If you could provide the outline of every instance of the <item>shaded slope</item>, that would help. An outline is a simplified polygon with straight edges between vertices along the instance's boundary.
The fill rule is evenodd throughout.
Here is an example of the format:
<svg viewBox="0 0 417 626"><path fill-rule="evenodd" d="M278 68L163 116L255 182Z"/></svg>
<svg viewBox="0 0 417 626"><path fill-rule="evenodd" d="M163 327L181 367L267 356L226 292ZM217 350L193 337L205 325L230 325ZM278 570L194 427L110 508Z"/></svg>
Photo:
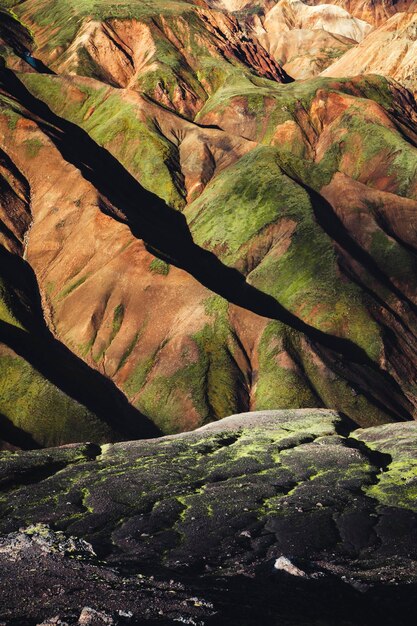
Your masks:
<svg viewBox="0 0 417 626"><path fill-rule="evenodd" d="M210 123L221 122L224 128L285 149L276 160L288 175L316 192L322 219L316 218L333 241L337 242L337 259L350 268L349 277L377 301L377 307L365 300L364 305L379 319L382 311L390 311L391 323L386 317L383 324L396 328L397 342L406 334L412 346L415 340L415 268L415 209L416 169L413 128L414 102L405 92L398 92L393 99L387 84L381 79L360 80L322 83L318 80L278 90L235 86L219 91L212 103L201 112L200 121ZM238 230L234 224L233 201L240 207L241 224L256 224L253 215L258 217L257 229L280 217L300 221L296 210L302 199L287 187L283 210L276 212L274 199L284 191L274 181L273 169L274 157L265 150L247 157L226 173L187 210L197 242L219 247L222 234L212 216L219 213L231 231L227 246L219 249L221 257L235 263L275 291L282 303L319 324L328 324L343 301L343 291L348 302L354 297L345 284L334 282L329 271L332 263L325 241L319 239L308 222L295 240L288 231L286 240L278 231L274 237L267 232L255 239L250 227ZM342 313L344 334L361 318L357 299L354 307ZM416 376L405 365L398 372L398 380L407 378L412 386ZM232 112L237 106L244 112L237 124ZM260 177L255 176L257 157L262 164ZM326 295L323 288L326 284L338 286ZM368 322L366 336L370 341L372 324ZM259 201L256 212L252 213L254 198ZM410 123L405 122L404 111L410 112ZM258 199L252 180L257 180ZM284 277L283 285L273 278ZM289 243L294 241L293 247L286 253ZM413 360L410 352L408 357L410 368ZM260 116L263 124L255 124ZM377 245L381 242L384 252Z"/></svg>
<svg viewBox="0 0 417 626"><path fill-rule="evenodd" d="M29 1L19 8L35 29L35 54L61 72L78 72L94 78L67 75L51 77L24 72L17 81L7 72L2 118L3 149L29 183L32 223L23 247L38 282L44 318L53 335L92 368L112 379L134 405L166 432L182 431L237 411L277 407L335 406L362 424L409 418L416 412L415 225L416 196L415 104L408 93L377 77L335 80L321 79L281 86L255 36L243 34L236 20L218 12L184 3L133 7L111 8L103 1L88 12L83 4L40 3ZM15 241L19 226L9 221L3 228L9 249L21 253L22 242ZM330 9L312 10L304 4L298 17L312 27ZM79 66L79 54L97 49L104 54ZM168 87L184 83L189 87L176 98ZM156 90L153 81L167 76L167 90ZM55 11L57 30L50 33L50 12ZM196 99L195 76L206 92ZM24 203L16 211L24 222ZM5 183L5 207L10 191ZM296 10L286 2L280 9ZM140 82L152 74L149 85ZM21 183L12 179L10 189Z"/></svg>
<svg viewBox="0 0 417 626"><path fill-rule="evenodd" d="M127 401L112 383L90 368L53 337L44 322L37 283L30 266L18 256L24 252L25 238L31 222L29 184L6 154L2 152L0 181L2 216L0 259L0 317L1 419L2 439L18 447L30 447L34 445L54 445L98 436L101 441L158 434L157 430L129 405Z"/></svg>
<svg viewBox="0 0 417 626"><path fill-rule="evenodd" d="M155 436L158 432L147 420L131 407L123 396L112 383L90 368L54 338L44 324L36 282L29 266L22 260L1 249L2 278L6 287L5 296L15 317L10 319L3 315L0 322L1 362L2 377L1 408L5 422L10 421L17 429L7 426L3 432L7 440L20 447L27 447L31 441L43 446L53 445L92 438L93 434L103 441L132 437Z"/></svg>

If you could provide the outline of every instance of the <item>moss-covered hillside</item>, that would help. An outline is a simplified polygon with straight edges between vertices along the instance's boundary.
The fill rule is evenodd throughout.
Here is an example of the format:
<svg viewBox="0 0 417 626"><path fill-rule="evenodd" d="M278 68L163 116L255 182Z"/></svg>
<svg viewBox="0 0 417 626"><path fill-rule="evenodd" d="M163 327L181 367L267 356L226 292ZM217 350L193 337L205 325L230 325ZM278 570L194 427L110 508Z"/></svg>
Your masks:
<svg viewBox="0 0 417 626"><path fill-rule="evenodd" d="M31 302L36 302L36 321L28 331L35 342L54 342L81 368L79 384L68 380L68 371L40 370L30 350L5 343L3 411L10 431L14 426L41 445L88 439L97 429L101 440L189 430L240 411L318 407L340 410L361 427L411 419L416 416L416 308L417 110L412 95L396 83L375 74L348 78L317 77L291 82L258 36L219 4L176 2L105 2L28 0L12 7L1 5L4 14L0 103L1 241L17 268L4 291L5 324L21 324L7 303L21 272L33 272ZM89 394L90 376L116 394L125 408L119 413L96 391ZM24 343L26 325L12 332ZM86 400L98 397L105 410ZM13 358L24 359L17 369Z"/></svg>

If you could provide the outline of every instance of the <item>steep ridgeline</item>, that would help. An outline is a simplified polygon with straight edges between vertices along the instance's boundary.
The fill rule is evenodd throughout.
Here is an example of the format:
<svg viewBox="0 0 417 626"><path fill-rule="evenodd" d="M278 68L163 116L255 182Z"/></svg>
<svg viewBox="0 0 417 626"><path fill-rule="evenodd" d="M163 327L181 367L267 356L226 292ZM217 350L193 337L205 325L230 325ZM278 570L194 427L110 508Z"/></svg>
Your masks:
<svg viewBox="0 0 417 626"><path fill-rule="evenodd" d="M34 40L33 46L39 59L57 73L74 73L93 77L115 86L143 92L166 107L188 116L194 115L206 100L228 76L237 72L252 73L285 83L290 78L256 40L244 34L233 16L209 9L204 0L198 0L193 4L187 1L161 0L116 3L103 0L94 3L74 0L29 0L14 8L15 15L29 28Z"/></svg>
<svg viewBox="0 0 417 626"><path fill-rule="evenodd" d="M101 407L87 405L100 427L100 440L184 431L240 411L277 408L332 407L362 426L411 419L417 414L416 226L417 192L416 105L409 91L383 77L323 78L292 82L256 36L241 30L239 18L200 2L125 3L29 0L13 8L14 29L3 31L5 68L1 73L0 146L8 169L2 206L2 241L16 268L9 289L30 273L33 322L24 337L37 339L40 355L45 336L81 368L76 378L54 367L55 355L48 356L48 373L31 355L8 345L51 383L84 406L88 397L100 398ZM91 438L88 426L57 427L53 415L55 400L49 402L47 426L24 405L13 411L12 391L5 391L2 410L7 420L43 445ZM123 404L125 412L116 408L90 382L91 375Z"/></svg>

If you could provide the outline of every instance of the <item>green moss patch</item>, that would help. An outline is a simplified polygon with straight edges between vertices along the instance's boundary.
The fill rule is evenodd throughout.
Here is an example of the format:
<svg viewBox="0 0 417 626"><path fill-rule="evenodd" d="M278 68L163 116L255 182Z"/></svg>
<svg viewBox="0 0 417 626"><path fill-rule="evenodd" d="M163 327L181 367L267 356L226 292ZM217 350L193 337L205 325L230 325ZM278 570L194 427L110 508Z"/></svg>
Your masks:
<svg viewBox="0 0 417 626"><path fill-rule="evenodd" d="M182 179L179 172L177 148L158 131L151 120L143 121L139 110L125 101L117 91L98 85L76 84L82 98L81 102L74 100L68 92L68 84L59 77L31 74L21 76L25 84L34 95L46 102L54 112L84 128L97 143L110 151L139 181L143 186L163 199L170 205L178 209L184 206Z"/></svg>
<svg viewBox="0 0 417 626"><path fill-rule="evenodd" d="M163 276L167 276L169 273L170 268L169 264L162 260L157 258L156 258L150 263L149 267L150 271L154 274L162 275Z"/></svg>
<svg viewBox="0 0 417 626"><path fill-rule="evenodd" d="M28 363L19 357L5 354L0 352L0 412L18 428L31 435L36 442L43 446L54 446L64 442L74 442L82 440L104 440L111 436L109 429L103 424L87 409L68 396L48 381Z"/></svg>
<svg viewBox="0 0 417 626"><path fill-rule="evenodd" d="M352 283L342 282L333 242L317 223L308 193L291 178L294 170L303 180L309 165L301 159L284 155L275 148L259 147L251 151L209 184L199 198L185 210L195 242L203 247L214 250L223 261L229 265L242 266L242 251L251 249L251 242L269 226L290 221L295 224L295 230L288 238L279 254L275 254L272 244L260 257L258 263L248 276L248 281L263 292L272 296L282 305L309 323L327 332L347 337L365 349L373 359L378 359L382 346L378 326L368 313L365 300L360 290ZM328 176L327 170L312 166L308 182L317 184L323 175ZM280 238L275 242L280 245Z"/></svg>

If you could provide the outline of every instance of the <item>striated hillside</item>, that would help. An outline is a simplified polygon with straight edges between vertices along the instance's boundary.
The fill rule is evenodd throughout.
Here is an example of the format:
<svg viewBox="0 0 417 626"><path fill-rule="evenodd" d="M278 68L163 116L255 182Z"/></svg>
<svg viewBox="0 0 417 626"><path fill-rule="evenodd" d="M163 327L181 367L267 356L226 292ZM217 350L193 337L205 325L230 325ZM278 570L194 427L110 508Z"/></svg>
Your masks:
<svg viewBox="0 0 417 626"><path fill-rule="evenodd" d="M27 0L10 8L11 2L2 2L0 102L2 291L1 406L5 444L24 448L92 439L99 442L181 432L241 411L327 407L344 413L361 427L416 417L416 310L417 108L412 95L399 83L375 74L332 78L340 66L396 21L413 20L412 6L386 5L384 15L370 2L324 4L287 0L276 3L107 2ZM291 51L301 40L317 72L343 54L322 76L293 81L298 64ZM330 50L322 64L313 54L316 44ZM300 76L309 75L305 56L299 63Z"/></svg>

